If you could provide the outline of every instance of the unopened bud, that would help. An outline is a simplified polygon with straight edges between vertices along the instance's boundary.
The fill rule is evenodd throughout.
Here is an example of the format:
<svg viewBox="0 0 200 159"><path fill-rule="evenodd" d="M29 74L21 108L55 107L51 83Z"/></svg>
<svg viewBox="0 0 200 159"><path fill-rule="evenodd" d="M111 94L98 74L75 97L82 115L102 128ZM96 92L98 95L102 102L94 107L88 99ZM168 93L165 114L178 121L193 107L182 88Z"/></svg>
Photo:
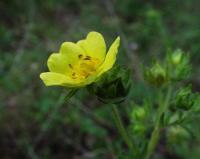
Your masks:
<svg viewBox="0 0 200 159"><path fill-rule="evenodd" d="M145 107L140 107L138 106L134 108L133 109L131 116L133 121L136 120L143 120L146 116L146 112L144 108Z"/></svg>
<svg viewBox="0 0 200 159"><path fill-rule="evenodd" d="M167 134L167 135L169 142L174 143L178 143L185 140L189 138L190 136L189 132L187 130L180 126L173 126L169 128Z"/></svg>
<svg viewBox="0 0 200 159"><path fill-rule="evenodd" d="M167 82L167 75L166 71L159 63L155 63L151 68L145 70L145 75L144 73L145 80L151 84L156 86L160 86Z"/></svg>
<svg viewBox="0 0 200 159"><path fill-rule="evenodd" d="M95 94L99 99L105 103L119 103L123 101L125 99L129 92L131 86L130 73L128 70L117 67L119 66L115 67L110 71L104 74L102 78L97 82L90 85L88 88L90 92Z"/></svg>
<svg viewBox="0 0 200 159"><path fill-rule="evenodd" d="M184 88L179 91L178 91L175 101L175 107L181 109L185 110L189 110L195 103L197 96L195 93L192 93L191 88L191 86L187 86L189 87Z"/></svg>
<svg viewBox="0 0 200 159"><path fill-rule="evenodd" d="M139 123L135 123L132 128L133 128L133 131L138 134L143 134L144 133L146 129L144 125L145 124Z"/></svg>
<svg viewBox="0 0 200 159"><path fill-rule="evenodd" d="M176 65L180 64L181 60L182 60L183 54L181 50L179 49L175 51L172 55L171 59L173 64Z"/></svg>
<svg viewBox="0 0 200 159"><path fill-rule="evenodd" d="M167 59L168 75L170 80L177 81L188 79L191 74L191 66L189 62L189 55L184 53L182 50L178 49L173 52L169 53Z"/></svg>

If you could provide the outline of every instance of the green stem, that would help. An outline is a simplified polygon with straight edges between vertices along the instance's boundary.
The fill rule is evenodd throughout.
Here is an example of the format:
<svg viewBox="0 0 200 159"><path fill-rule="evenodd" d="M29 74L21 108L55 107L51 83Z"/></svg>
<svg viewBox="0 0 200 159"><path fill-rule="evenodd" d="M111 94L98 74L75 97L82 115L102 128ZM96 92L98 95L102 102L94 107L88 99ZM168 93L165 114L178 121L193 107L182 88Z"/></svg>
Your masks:
<svg viewBox="0 0 200 159"><path fill-rule="evenodd" d="M172 92L172 88L169 86L165 99L164 103L160 105L159 109L158 110L158 115L156 120L154 129L151 135L151 137L147 148L147 152L145 158L146 159L150 159L151 156L159 140L161 127L161 118L165 111L167 110L169 103Z"/></svg>
<svg viewBox="0 0 200 159"><path fill-rule="evenodd" d="M112 107L113 116L115 121L115 123L118 129L126 144L130 150L132 154L135 154L136 152L136 150L126 130L124 126L118 110L117 107L118 106L113 104Z"/></svg>

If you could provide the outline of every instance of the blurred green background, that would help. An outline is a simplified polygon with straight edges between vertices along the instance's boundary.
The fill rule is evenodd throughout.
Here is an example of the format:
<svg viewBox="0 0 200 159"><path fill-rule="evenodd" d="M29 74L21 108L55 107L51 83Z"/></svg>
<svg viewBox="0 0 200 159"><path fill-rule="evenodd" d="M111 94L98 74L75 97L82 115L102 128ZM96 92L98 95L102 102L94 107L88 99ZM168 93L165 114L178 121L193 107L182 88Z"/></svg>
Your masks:
<svg viewBox="0 0 200 159"><path fill-rule="evenodd" d="M134 75L134 88L130 98L140 102L145 95L152 95L144 87L142 80L142 70L141 65L150 63L150 59L164 57L168 49L175 49L180 48L189 53L194 67L192 79L190 79L193 84L196 91L200 90L199 64L200 58L200 1L196 0L154 0L150 1L144 0L33 0L1 0L0 3L0 159L7 159L103 159L115 159L114 150L119 149L121 140L110 116L110 108L99 102L95 97L90 95L83 88L67 105L64 101L65 89L58 87L45 87L39 78L39 74L47 70L46 63L48 56L59 49L60 44L64 41L77 41L84 38L89 31L97 31L102 33L106 40L107 45L110 45L117 35L121 36L122 41L118 58L118 63L131 69ZM181 144L169 145L164 146L158 149L158 158L183 159L200 159L200 129L197 122L193 121L190 126L197 132L193 137Z"/></svg>

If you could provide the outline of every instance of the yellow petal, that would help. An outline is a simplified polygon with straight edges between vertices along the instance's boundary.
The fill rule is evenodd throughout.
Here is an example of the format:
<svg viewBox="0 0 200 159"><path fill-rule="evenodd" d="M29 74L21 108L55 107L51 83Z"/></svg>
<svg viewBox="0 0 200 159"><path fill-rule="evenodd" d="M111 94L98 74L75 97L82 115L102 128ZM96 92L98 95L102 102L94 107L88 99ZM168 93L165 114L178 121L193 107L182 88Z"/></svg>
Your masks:
<svg viewBox="0 0 200 159"><path fill-rule="evenodd" d="M74 80L70 78L69 77L59 73L49 72L45 72L40 74L40 78L42 79L46 86L52 86L57 85L69 87L80 87L82 83L79 81Z"/></svg>
<svg viewBox="0 0 200 159"><path fill-rule="evenodd" d="M99 76L103 73L107 71L112 68L116 60L117 52L118 54L118 49L120 42L120 37L117 37L117 38L113 43L110 48L106 56L105 60L102 65L98 68L97 73L98 71L98 75L96 76Z"/></svg>
<svg viewBox="0 0 200 159"><path fill-rule="evenodd" d="M96 32L93 31L88 34L86 39L84 40L79 40L77 44L83 48L88 56L94 57L99 59L102 62L104 60L106 52L106 45L103 37L100 33Z"/></svg>
<svg viewBox="0 0 200 159"><path fill-rule="evenodd" d="M79 61L80 54L81 55L85 55L85 53L83 49L81 47L74 43L70 42L64 42L61 46L60 51L58 51L62 54L67 56L68 65L69 64L73 64L77 62L78 61Z"/></svg>
<svg viewBox="0 0 200 159"><path fill-rule="evenodd" d="M53 55L52 53L48 59L47 63L48 67L51 72L55 72L65 74L70 69L68 65L69 61L68 62L68 58L65 54L57 53L53 53Z"/></svg>

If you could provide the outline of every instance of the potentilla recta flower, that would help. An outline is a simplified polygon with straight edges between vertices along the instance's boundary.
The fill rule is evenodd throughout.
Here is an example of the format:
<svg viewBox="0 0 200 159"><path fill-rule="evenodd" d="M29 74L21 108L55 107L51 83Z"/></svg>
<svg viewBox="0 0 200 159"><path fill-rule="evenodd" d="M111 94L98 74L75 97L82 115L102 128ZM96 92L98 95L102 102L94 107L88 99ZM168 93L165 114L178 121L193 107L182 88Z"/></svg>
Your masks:
<svg viewBox="0 0 200 159"><path fill-rule="evenodd" d="M59 52L51 54L47 62L48 67L50 72L45 72L40 74L40 78L42 79L46 86L51 86L58 85L68 87L81 87L90 84L94 82L105 72L111 69L115 63L119 45L120 43L120 39L118 36L112 44L107 53L106 52L106 45L103 37L100 33L96 32L90 32L85 39L81 40L76 43L70 42L64 42L61 46Z"/></svg>

